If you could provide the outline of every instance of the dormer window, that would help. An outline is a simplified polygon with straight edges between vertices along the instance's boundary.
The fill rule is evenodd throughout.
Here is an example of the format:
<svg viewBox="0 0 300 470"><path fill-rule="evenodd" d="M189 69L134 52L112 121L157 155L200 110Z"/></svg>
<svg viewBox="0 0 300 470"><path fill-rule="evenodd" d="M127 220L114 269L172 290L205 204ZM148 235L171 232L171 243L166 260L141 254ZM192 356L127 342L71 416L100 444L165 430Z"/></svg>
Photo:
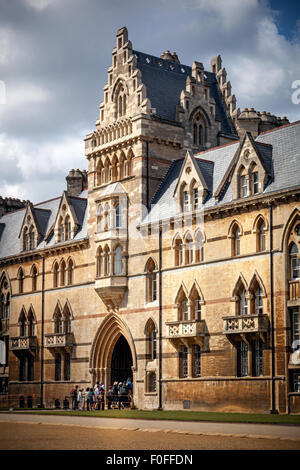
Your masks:
<svg viewBox="0 0 300 470"><path fill-rule="evenodd" d="M241 196L242 197L246 197L247 195L247 182L246 175L241 175L240 180Z"/></svg>
<svg viewBox="0 0 300 470"><path fill-rule="evenodd" d="M198 188L194 188L193 191L193 209L195 210L199 208L199 195Z"/></svg>
<svg viewBox="0 0 300 470"><path fill-rule="evenodd" d="M258 194L259 190L258 172L259 171L254 171L252 174L252 180L253 194Z"/></svg>

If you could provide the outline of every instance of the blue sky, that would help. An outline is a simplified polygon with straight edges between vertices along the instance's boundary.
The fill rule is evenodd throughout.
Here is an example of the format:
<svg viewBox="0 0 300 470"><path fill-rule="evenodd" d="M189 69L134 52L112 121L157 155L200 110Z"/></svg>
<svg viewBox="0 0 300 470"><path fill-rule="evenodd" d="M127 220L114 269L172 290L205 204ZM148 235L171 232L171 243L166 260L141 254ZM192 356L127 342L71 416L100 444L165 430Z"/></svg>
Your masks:
<svg viewBox="0 0 300 470"><path fill-rule="evenodd" d="M0 105L0 195L29 199L34 203L60 195L65 188L65 177L71 168L87 169L82 140L88 132L92 131L99 112L99 104L103 99L103 91L107 78L107 70L111 64L111 52L115 44L115 34L120 27L127 26L134 49L158 56L167 49L176 51L182 63L190 66L194 60L201 61L208 70L211 58L220 53L239 108L250 107L288 117L290 121L300 120L300 106L291 102L292 83L300 78L300 3L288 1L238 0L185 0L153 0L149 2L137 0L44 0L0 0L0 78L6 89L6 103Z"/></svg>

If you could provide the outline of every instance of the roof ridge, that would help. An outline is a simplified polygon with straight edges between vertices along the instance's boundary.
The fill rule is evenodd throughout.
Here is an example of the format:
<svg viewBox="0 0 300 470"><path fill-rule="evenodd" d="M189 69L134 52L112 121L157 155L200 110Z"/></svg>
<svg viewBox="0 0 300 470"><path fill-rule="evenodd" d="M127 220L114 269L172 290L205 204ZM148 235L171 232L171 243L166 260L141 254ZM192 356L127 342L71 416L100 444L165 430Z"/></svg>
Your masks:
<svg viewBox="0 0 300 470"><path fill-rule="evenodd" d="M217 146L211 148L206 150L201 151L194 155L195 158L197 158L197 155L210 152L211 151L231 145L242 142L241 141L239 138L239 140L235 140L231 142L227 143Z"/></svg>
<svg viewBox="0 0 300 470"><path fill-rule="evenodd" d="M276 131L281 130L283 128L292 126L298 124L300 124L300 120L296 121L291 123L285 124L281 126L265 131L260 133L257 137L258 137L265 134Z"/></svg>

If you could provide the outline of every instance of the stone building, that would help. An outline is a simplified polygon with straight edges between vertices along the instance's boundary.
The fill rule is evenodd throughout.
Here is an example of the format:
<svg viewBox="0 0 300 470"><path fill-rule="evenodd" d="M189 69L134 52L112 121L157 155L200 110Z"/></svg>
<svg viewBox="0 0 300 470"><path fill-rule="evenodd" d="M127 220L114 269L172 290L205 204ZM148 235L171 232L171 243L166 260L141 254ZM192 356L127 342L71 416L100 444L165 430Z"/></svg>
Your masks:
<svg viewBox="0 0 300 470"><path fill-rule="evenodd" d="M299 354L300 264L300 121L294 123L251 108L240 112L219 55L212 59L210 72L198 61L189 66L181 64L176 53L168 51L157 57L133 50L126 27L117 32L103 100L95 128L84 140L89 171L71 170L67 178L67 189L60 197L38 204L27 202L25 207L5 214L0 218L0 308L1 312L0 367L1 399L3 403L19 403L20 399L36 405L54 406L56 399L62 404L75 384L84 388L98 381L108 386L116 380L133 379L135 407L149 409L180 409L285 413L300 411L300 358Z"/></svg>

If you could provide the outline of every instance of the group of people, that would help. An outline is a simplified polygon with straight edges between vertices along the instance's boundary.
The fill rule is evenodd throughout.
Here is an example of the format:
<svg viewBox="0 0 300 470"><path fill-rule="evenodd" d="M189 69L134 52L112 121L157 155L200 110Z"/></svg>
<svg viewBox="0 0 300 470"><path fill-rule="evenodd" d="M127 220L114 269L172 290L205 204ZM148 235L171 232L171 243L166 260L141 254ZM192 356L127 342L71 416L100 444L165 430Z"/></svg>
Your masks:
<svg viewBox="0 0 300 470"><path fill-rule="evenodd" d="M105 410L105 402L107 402L107 409L116 408L120 409L128 407L132 405L133 389L132 379L128 378L127 381L119 382L115 381L112 386L109 387L106 393L104 384L96 383L94 387L87 387L85 390L77 385L71 390L72 408L74 410Z"/></svg>

